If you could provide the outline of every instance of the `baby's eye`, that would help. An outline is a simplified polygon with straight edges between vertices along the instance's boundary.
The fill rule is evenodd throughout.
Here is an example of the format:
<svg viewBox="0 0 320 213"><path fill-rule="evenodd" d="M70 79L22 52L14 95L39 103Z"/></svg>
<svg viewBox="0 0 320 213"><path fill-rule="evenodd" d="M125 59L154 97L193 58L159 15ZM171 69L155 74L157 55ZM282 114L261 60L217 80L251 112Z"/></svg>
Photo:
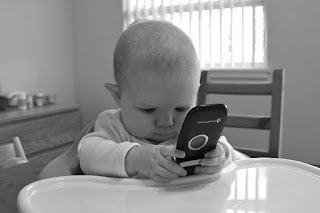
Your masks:
<svg viewBox="0 0 320 213"><path fill-rule="evenodd" d="M155 111L155 108L139 108L139 110L145 113L151 113Z"/></svg>
<svg viewBox="0 0 320 213"><path fill-rule="evenodd" d="M174 109L178 112L184 112L188 110L190 108L188 107L177 107Z"/></svg>

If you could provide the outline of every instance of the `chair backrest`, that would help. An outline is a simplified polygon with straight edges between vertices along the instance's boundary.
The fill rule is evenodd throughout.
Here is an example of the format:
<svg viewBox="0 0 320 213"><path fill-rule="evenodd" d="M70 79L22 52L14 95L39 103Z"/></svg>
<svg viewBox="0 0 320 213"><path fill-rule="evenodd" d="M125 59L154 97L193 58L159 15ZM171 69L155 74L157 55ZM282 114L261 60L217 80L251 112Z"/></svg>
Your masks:
<svg viewBox="0 0 320 213"><path fill-rule="evenodd" d="M14 137L12 140L7 143L0 145L0 168L8 168L19 164L28 162L28 161L21 143L19 137Z"/></svg>
<svg viewBox="0 0 320 213"><path fill-rule="evenodd" d="M243 95L271 96L271 112L269 116L233 115L229 113L225 126L228 127L252 129L260 129L269 131L269 146L267 151L247 148L237 148L237 150L251 157L279 157L281 145L282 123L282 119L284 83L284 69L280 69L272 71L272 80L267 82L247 83L211 83L207 81L209 69L201 72L201 84L198 95L198 104L201 105L206 103L206 96L209 94L241 95Z"/></svg>
<svg viewBox="0 0 320 213"><path fill-rule="evenodd" d="M50 162L44 167L40 173L39 178L40 179L50 178L53 177L71 175L76 175L83 174L83 173L80 167L80 162L78 156L78 150L77 152L78 145L81 139L87 134L94 131L94 126L95 122L91 122L85 127L84 127L75 140L66 152L65 152Z"/></svg>

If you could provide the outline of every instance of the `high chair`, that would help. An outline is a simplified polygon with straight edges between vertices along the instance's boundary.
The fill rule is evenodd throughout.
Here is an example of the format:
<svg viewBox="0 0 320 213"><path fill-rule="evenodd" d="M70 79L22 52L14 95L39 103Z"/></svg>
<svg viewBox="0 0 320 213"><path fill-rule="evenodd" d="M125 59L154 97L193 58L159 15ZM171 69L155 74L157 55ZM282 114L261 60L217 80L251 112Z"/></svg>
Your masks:
<svg viewBox="0 0 320 213"><path fill-rule="evenodd" d="M75 140L71 146L67 151L50 162L44 167L40 173L39 178L40 179L50 178L53 177L71 175L76 175L83 174L80 168L80 164L77 151L78 145L81 139L87 134L94 131L94 122L91 122L82 130Z"/></svg>
<svg viewBox="0 0 320 213"><path fill-rule="evenodd" d="M261 150L250 148L237 148L235 149L251 157L279 157L281 145L283 100L284 86L284 69L273 70L271 81L251 83L241 83L237 82L219 83L208 82L208 76L210 72L214 73L214 70L204 70L201 74L201 85L198 94L198 104L201 105L206 103L206 97L210 94L241 96L245 95L256 96L271 96L270 111L270 115L249 115L229 114L226 122L225 127L265 130L269 132L269 145L267 150ZM247 72L255 72L253 69Z"/></svg>
<svg viewBox="0 0 320 213"><path fill-rule="evenodd" d="M25 163L29 162L28 161L23 148L20 141L19 137L14 137L10 142L0 145L0 169L10 168L11 167L20 164Z"/></svg>

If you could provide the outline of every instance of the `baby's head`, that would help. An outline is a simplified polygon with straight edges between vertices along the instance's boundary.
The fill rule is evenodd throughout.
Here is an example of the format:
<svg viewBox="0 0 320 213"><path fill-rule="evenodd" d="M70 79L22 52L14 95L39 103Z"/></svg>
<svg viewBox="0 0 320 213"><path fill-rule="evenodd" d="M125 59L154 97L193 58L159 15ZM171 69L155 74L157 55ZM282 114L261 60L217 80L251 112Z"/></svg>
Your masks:
<svg viewBox="0 0 320 213"><path fill-rule="evenodd" d="M156 20L144 21L143 20L134 23L121 35L117 43L114 54L114 74L116 82L121 89L131 81L130 74L136 75L139 71L143 71L164 76L169 75L172 77L176 74L182 74L180 73L190 74L195 73L199 74L199 65L196 53L192 43L188 36L180 29L169 22Z"/></svg>
<svg viewBox="0 0 320 213"><path fill-rule="evenodd" d="M152 20L154 21L141 21L130 26L120 37L116 46L114 54L114 75L117 84L106 84L106 86L121 109L121 118L128 132L137 137L144 138L156 143L169 139L178 135L183 121L187 112L195 105L197 92L199 87L200 75L200 69L198 59L192 43L189 37L181 30L169 22Z"/></svg>

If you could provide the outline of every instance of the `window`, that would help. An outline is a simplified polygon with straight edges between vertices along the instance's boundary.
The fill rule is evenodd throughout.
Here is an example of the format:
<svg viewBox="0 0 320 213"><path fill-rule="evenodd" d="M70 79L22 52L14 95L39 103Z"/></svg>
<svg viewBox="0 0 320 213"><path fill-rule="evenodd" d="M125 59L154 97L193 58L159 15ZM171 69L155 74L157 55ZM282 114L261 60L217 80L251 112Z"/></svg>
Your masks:
<svg viewBox="0 0 320 213"><path fill-rule="evenodd" d="M203 69L226 68L264 68L267 66L266 23L266 9L264 0L123 0L124 28L136 20L142 18L152 19L155 18L161 18L170 21L182 29L185 33L189 35L193 42L195 47Z"/></svg>

